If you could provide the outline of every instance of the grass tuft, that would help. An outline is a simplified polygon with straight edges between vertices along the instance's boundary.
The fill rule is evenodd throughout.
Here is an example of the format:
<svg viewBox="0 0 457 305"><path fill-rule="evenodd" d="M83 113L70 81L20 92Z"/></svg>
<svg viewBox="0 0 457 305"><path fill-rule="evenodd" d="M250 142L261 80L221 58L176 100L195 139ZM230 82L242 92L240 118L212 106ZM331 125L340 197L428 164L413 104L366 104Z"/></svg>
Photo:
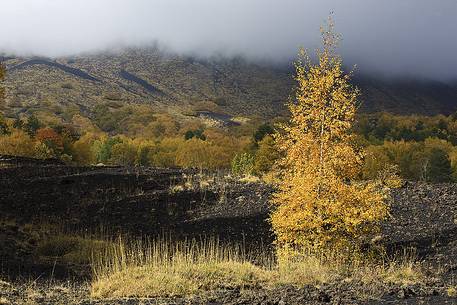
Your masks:
<svg viewBox="0 0 457 305"><path fill-rule="evenodd" d="M84 264L90 264L93 256L97 256L102 252L106 252L108 248L112 248L116 245L110 241L99 239L95 239L72 235L59 234L48 238L40 242L35 253L42 258L57 258L67 263Z"/></svg>
<svg viewBox="0 0 457 305"><path fill-rule="evenodd" d="M94 279L91 286L91 297L96 298L150 297L165 297L188 296L207 294L217 290L270 289L280 285L292 285L298 287L343 281L351 283L360 291L360 295L367 297L378 295L381 290L389 284L406 285L421 283L423 276L418 265L414 263L412 256L381 263L355 258L350 259L337 253L318 253L307 251L300 255L274 261L270 255L266 254L260 259L256 258L257 265L245 252L242 247L223 245L214 239L202 241L186 241L174 243L168 240L142 241L127 244L120 239L117 246L103 253L94 264Z"/></svg>
<svg viewBox="0 0 457 305"><path fill-rule="evenodd" d="M148 297L193 295L203 291L210 291L220 289L233 289L256 288L269 281L269 275L267 271L251 263L244 259L241 247L227 247L221 244L215 239L198 241L194 240L175 243L165 240L143 242L139 240L127 247L123 241L119 239L119 246L103 254L94 265L95 280L92 285L92 297L98 298L119 297Z"/></svg>

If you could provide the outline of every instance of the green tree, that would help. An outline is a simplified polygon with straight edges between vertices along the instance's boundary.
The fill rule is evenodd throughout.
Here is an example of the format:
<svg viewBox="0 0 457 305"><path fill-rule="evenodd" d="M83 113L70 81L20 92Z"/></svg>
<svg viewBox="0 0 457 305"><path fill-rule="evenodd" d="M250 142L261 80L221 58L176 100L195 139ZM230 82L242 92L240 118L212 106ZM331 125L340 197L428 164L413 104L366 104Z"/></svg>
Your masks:
<svg viewBox="0 0 457 305"><path fill-rule="evenodd" d="M106 132L112 132L116 130L119 126L119 124L120 118L116 117L110 110L108 106L104 104L100 104L100 105L95 106L94 110L93 110L95 121L98 127L102 130Z"/></svg>
<svg viewBox="0 0 457 305"><path fill-rule="evenodd" d="M10 129L8 125L8 124L4 118L2 113L0 113L0 136L3 135L9 135L10 133Z"/></svg>
<svg viewBox="0 0 457 305"><path fill-rule="evenodd" d="M427 167L427 172L426 179L431 182L447 182L451 181L452 171L451 162L447 153L443 149L437 148L432 148L430 152L429 159L429 163Z"/></svg>
<svg viewBox="0 0 457 305"><path fill-rule="evenodd" d="M270 171L276 161L279 157L279 153L275 144L273 137L267 134L258 144L258 149L256 152L255 156L254 169L254 173L260 175L264 174Z"/></svg>
<svg viewBox="0 0 457 305"><path fill-rule="evenodd" d="M117 137L113 137L115 138L107 138L101 145L97 152L96 156L97 162L104 163L102 164L107 164L111 159L113 146L119 143L123 143L121 139Z"/></svg>
<svg viewBox="0 0 457 305"><path fill-rule="evenodd" d="M253 136L255 144L263 140L265 136L274 134L274 130L273 127L268 124L265 123L258 127Z"/></svg>
<svg viewBox="0 0 457 305"><path fill-rule="evenodd" d="M36 134L37 130L41 128L42 125L41 124L36 116L32 114L28 117L26 122L24 125L24 130L32 137L34 137Z"/></svg>
<svg viewBox="0 0 457 305"><path fill-rule="evenodd" d="M198 130L188 130L185 134L185 140L189 140L193 138L196 138L205 141L206 139L206 137L203 132L205 132L201 129L196 129Z"/></svg>

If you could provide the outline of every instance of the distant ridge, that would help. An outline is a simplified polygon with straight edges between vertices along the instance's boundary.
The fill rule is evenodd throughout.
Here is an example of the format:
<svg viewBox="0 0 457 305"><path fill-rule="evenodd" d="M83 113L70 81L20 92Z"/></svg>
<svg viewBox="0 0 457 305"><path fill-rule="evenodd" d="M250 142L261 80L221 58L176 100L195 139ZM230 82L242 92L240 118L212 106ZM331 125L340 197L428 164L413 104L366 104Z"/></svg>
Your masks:
<svg viewBox="0 0 457 305"><path fill-rule="evenodd" d="M110 102L156 105L166 109L172 107L177 111L195 108L196 111L208 111L235 116L270 118L287 114L285 104L291 95L294 84L291 70L253 63L239 58L215 58L199 59L163 53L156 48L150 49L131 49L115 54L100 54L57 59L56 61L42 58L3 58L8 70L6 83L7 87L7 103L0 109L12 118L23 112L42 110L43 102L61 107L77 107L86 113L98 104ZM386 111L398 114L420 114L424 115L449 114L457 111L457 81L449 84L435 81L396 79L378 79L372 76L356 75L353 82L362 90L361 111L368 112ZM65 109L53 115L64 117Z"/></svg>

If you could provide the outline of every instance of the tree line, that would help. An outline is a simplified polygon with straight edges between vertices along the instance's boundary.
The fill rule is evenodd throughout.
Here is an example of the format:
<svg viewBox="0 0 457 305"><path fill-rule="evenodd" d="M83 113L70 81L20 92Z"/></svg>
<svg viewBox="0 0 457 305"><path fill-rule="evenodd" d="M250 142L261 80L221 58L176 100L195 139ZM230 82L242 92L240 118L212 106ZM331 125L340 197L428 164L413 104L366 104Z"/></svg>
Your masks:
<svg viewBox="0 0 457 305"><path fill-rule="evenodd" d="M235 174L261 176L269 172L280 155L275 143L274 136L276 128L274 123L265 123L248 128L241 136L231 131L197 125L177 127L179 123L170 116L161 114L149 125L151 130L143 136L112 135L93 126L85 125L81 128L71 124L44 124L34 114L24 119L7 120L0 113L0 153L38 158L57 158L76 165L92 165L96 164L132 166L185 167L208 169L230 169ZM457 148L453 139L457 133L454 129L457 125L456 115L427 117L423 116L400 116L384 113L358 116L354 128L355 136L353 140L356 144L367 149L360 175L360 179L373 179L388 166L395 166L403 179L436 182L457 181ZM81 133L81 129L89 131Z"/></svg>

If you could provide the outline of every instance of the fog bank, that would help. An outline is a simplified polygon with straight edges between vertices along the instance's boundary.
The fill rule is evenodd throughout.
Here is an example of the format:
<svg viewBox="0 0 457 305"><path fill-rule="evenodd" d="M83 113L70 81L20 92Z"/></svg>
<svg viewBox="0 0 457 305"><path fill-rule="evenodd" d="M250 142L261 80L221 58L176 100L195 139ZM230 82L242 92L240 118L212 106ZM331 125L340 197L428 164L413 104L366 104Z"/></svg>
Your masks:
<svg viewBox="0 0 457 305"><path fill-rule="evenodd" d="M205 56L220 54L227 56L241 55L254 60L266 60L275 63L283 63L293 59L299 47L314 49L319 45L319 27L325 20L329 12L333 11L337 30L343 37L340 50L348 65L357 64L360 70L366 73L372 71L390 75L407 75L440 79L457 78L457 0L431 0L326 0L322 1L298 0L2 0L0 24L0 51L20 55L34 55L55 57L102 51L115 47L142 46L155 42L177 53Z"/></svg>

